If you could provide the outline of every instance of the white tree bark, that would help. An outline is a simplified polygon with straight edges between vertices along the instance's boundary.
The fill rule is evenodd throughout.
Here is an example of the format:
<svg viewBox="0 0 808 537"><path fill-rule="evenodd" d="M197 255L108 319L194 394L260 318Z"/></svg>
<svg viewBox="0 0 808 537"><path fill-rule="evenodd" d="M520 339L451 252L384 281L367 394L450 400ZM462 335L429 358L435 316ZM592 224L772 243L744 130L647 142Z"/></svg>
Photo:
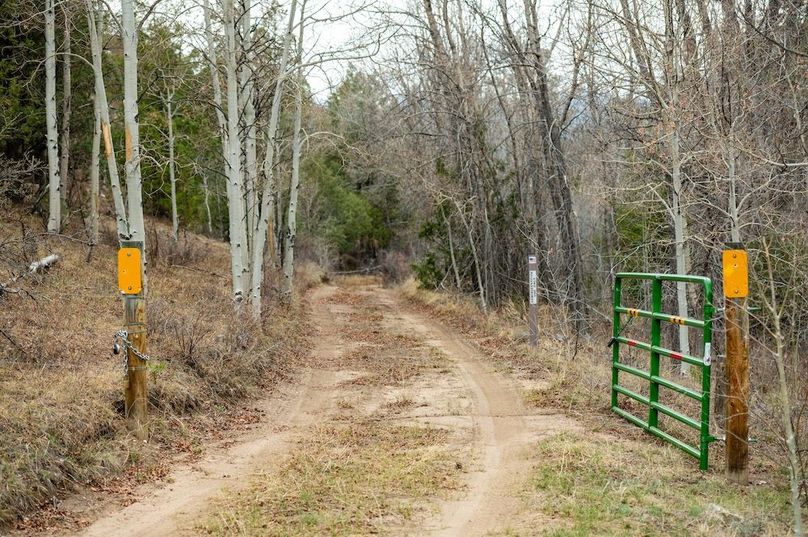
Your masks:
<svg viewBox="0 0 808 537"><path fill-rule="evenodd" d="M100 116L101 133L115 211L117 232L120 239L129 238L129 229L117 165L114 153L114 147L111 136L109 110L103 74L101 44L104 32L104 20L102 12L97 12L92 0L85 0L95 84L94 88L97 108Z"/></svg>
<svg viewBox="0 0 808 537"><path fill-rule="evenodd" d="M137 49L137 26L134 13L134 0L122 0L122 40L124 59L124 122L125 144L125 173L127 188L127 204L130 239L143 242L145 251L145 229L142 202L142 187L141 178L138 112Z"/></svg>
<svg viewBox="0 0 808 537"><path fill-rule="evenodd" d="M173 90L169 90L166 103L166 112L168 128L169 162L169 172L171 195L172 221L172 228L173 238L175 242L178 240L178 229L179 227L177 205L176 183L174 143L175 144L173 125L173 118L174 114L172 102L174 93Z"/></svg>
<svg viewBox="0 0 808 537"><path fill-rule="evenodd" d="M256 229L253 235L252 268L252 287L251 291L252 313L255 318L259 318L261 313L261 289L263 278L263 269L264 253L269 225L270 213L272 209L274 182L273 178L274 150L280 113L280 105L293 34L295 15L297 8L297 0L292 0L290 6L288 24L280 61L270 117L266 133L266 151L267 155L264 164L264 171L266 175L263 192L260 202L260 210Z"/></svg>
<svg viewBox="0 0 808 537"><path fill-rule="evenodd" d="M210 193L209 192L209 187L208 183L207 174L203 174L202 179L204 199L204 204L206 212L206 221L208 233L211 236L213 232L212 227L212 221L211 210L209 200Z"/></svg>
<svg viewBox="0 0 808 537"><path fill-rule="evenodd" d="M664 1L665 30L665 69L668 85L669 97L665 116L671 128L669 147L671 163L672 211L674 230L676 273L681 275L688 273L688 254L686 242L686 220L682 206L682 158L680 148L680 117L679 82L681 78L680 65L680 57L677 47L681 37L678 27L674 31L674 12L673 3L669 0ZM685 282L677 282L677 295L678 317L687 318L687 288ZM680 352L690 355L688 326L678 325L678 335ZM690 365L681 360L680 371L683 376L689 374Z"/></svg>
<svg viewBox="0 0 808 537"><path fill-rule="evenodd" d="M49 210L48 231L52 233L59 233L61 224L61 185L59 169L56 101L56 58L55 35L55 17L54 0L45 0L45 73L46 77L45 98L49 186Z"/></svg>
<svg viewBox="0 0 808 537"><path fill-rule="evenodd" d="M768 298L764 292L762 298L766 307L772 316L773 326L770 332L774 337L776 344L776 349L774 356L778 372L778 376L782 417L789 463L789 477L794 526L793 530L795 536L802 537L802 507L800 495L800 457L792 417L792 405L785 363L787 350L781 323L783 308L778 302L770 253L768 243L764 240L764 252L767 264L768 286Z"/></svg>
<svg viewBox="0 0 808 537"><path fill-rule="evenodd" d="M676 273L682 275L688 272L685 238L686 222L681 205L682 186L681 175L681 158L680 154L678 125L674 120L674 128L671 134L670 153L672 164L672 207L674 227L675 257ZM684 318L688 316L687 291L685 282L677 282L677 293L678 316ZM689 331L687 326L680 324L678 333L680 350L683 354L690 354L689 337ZM680 371L682 375L688 375L690 365L682 361Z"/></svg>
<svg viewBox="0 0 808 537"><path fill-rule="evenodd" d="M244 175L246 202L247 243L251 247L253 243L252 235L257 222L256 205L257 171L256 144L256 117L253 90L253 78L251 70L252 58L251 7L251 0L243 0L244 12L241 19L243 40L242 38L243 60L240 71L240 82L242 89L242 97L244 113L244 146L245 158Z"/></svg>
<svg viewBox="0 0 808 537"><path fill-rule="evenodd" d="M211 9L208 0L204 0L203 8L204 12L205 32L206 36L209 67L211 74L212 87L215 109L223 146L223 155L227 161L226 121L222 106L222 99L221 88L218 69L216 48L214 43L211 20Z"/></svg>
<svg viewBox="0 0 808 537"><path fill-rule="evenodd" d="M90 193L88 230L90 239L90 243L94 245L98 243L99 233L99 221L100 161L101 123L100 113L97 95L93 94L94 112L94 126L92 142L90 170Z"/></svg>
<svg viewBox="0 0 808 537"><path fill-rule="evenodd" d="M300 182L300 164L302 119L304 76L302 63L304 26L303 21L305 12L306 0L302 0L300 12L300 20L297 45L297 69L295 103L292 149L292 170L290 186L290 194L287 217L287 229L284 246L283 275L284 273L283 294L287 297L291 298L294 288L294 252L296 236L296 224L297 204Z"/></svg>
<svg viewBox="0 0 808 537"><path fill-rule="evenodd" d="M278 206L277 193L275 179L273 171L274 159L275 153L280 154L280 150L277 144L272 145L267 144L264 160L262 164L262 168L264 177L263 192L264 197L269 197L269 201L264 201L269 208L269 212L267 220L267 241L268 255L272 268L276 268L278 263L276 246L277 242L276 237L276 223L279 219L277 210ZM260 225L256 223L257 228Z"/></svg>
<svg viewBox="0 0 808 537"><path fill-rule="evenodd" d="M224 23L227 46L226 60L227 122L227 149L228 205L231 258L231 267L233 283L233 296L236 303L240 303L247 293L247 268L245 262L248 257L246 238L245 216L240 164L241 153L238 118L239 114L238 100L237 53L234 0L224 0Z"/></svg>
<svg viewBox="0 0 808 537"><path fill-rule="evenodd" d="M282 262L283 228L283 223L282 208L283 204L282 193L278 189L273 175L272 177L273 191L271 198L271 204L267 237L269 252L273 268L281 266ZM274 155L281 155L281 147L280 140L277 138L274 147Z"/></svg>
<svg viewBox="0 0 808 537"><path fill-rule="evenodd" d="M64 27L63 40L64 54L62 58L63 74L62 84L63 88L61 127L60 177L61 183L60 192L62 205L65 209L68 191L71 187L69 179L70 133L72 90L71 59L71 20L68 6L63 5L62 9L64 17Z"/></svg>
<svg viewBox="0 0 808 537"><path fill-rule="evenodd" d="M741 241L737 196L737 176L736 163L737 155L735 150L731 143L728 143L726 151L729 185L729 207L731 240L735 243L740 243Z"/></svg>
<svg viewBox="0 0 808 537"><path fill-rule="evenodd" d="M222 107L222 99L220 82L218 69L216 49L213 37L211 21L211 10L208 0L204 0L203 6L205 29L209 67L211 75L211 79L214 104L222 147L223 156L226 163L227 162L228 146L226 134L226 122ZM212 221L209 200L209 186L206 174L203 178L203 185L205 198L205 205L207 218L208 232L212 234Z"/></svg>

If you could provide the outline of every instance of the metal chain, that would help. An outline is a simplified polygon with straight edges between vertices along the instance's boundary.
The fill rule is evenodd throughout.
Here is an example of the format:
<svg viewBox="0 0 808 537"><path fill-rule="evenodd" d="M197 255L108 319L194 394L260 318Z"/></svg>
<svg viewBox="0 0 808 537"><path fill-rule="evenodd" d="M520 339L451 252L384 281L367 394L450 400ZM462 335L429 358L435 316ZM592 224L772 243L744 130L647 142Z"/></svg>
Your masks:
<svg viewBox="0 0 808 537"><path fill-rule="evenodd" d="M113 337L113 353L116 354L123 353L123 362L124 376L128 376L128 360L127 349L130 349L135 356L144 361L149 361L152 359L147 355L140 352L128 339L128 332L122 329L116 332Z"/></svg>

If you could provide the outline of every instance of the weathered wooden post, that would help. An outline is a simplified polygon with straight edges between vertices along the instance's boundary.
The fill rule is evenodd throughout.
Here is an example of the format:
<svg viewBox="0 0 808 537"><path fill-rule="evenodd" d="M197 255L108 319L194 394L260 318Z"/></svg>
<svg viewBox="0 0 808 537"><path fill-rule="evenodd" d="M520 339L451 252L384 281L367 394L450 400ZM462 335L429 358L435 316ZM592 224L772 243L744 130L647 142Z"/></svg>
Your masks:
<svg viewBox="0 0 808 537"><path fill-rule="evenodd" d="M748 424L749 392L748 322L746 322L746 298L748 294L748 271L747 252L738 244L732 244L730 249L724 251L722 256L725 305L726 355L725 366L728 388L725 410L726 424L726 453L727 475L729 479L740 484L748 484L748 445L749 431Z"/></svg>
<svg viewBox="0 0 808 537"><path fill-rule="evenodd" d="M146 440L148 436L148 423L147 386L148 370L146 350L146 309L145 292L143 286L143 243L139 241L122 241L118 256L118 278L119 288L124 295L124 320L127 342L125 346L126 356L126 384L124 392L127 426L139 440Z"/></svg>
<svg viewBox="0 0 808 537"><path fill-rule="evenodd" d="M530 344L535 347L538 345L537 294L537 257L534 255L528 255L528 272L529 294L529 330Z"/></svg>

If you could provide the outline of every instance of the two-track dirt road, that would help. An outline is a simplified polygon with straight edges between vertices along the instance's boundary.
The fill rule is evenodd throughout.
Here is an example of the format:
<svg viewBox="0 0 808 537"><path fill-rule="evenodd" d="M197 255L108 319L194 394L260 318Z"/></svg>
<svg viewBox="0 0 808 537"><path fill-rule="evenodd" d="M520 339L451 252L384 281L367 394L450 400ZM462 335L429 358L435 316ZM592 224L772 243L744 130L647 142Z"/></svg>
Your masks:
<svg viewBox="0 0 808 537"><path fill-rule="evenodd" d="M372 521L376 531L410 535L481 535L528 528L533 521L521 509L519 497L530 471L529 450L541 436L574 427L565 417L527 408L514 381L491 367L478 350L453 331L414 311L394 292L366 280L315 289L310 297L316 331L312 356L295 382L281 387L273 397L261 402L265 419L248 432L222 446L209 448L199 463L176 468L162 484L145 486L137 492L138 501L125 507L110 506L79 534L89 536L197 535L223 498L247 487L255 474L271 475L301 440L320 424L336 419L372 419L405 424L423 424L449 431L449 441L440 447L458 460L455 479L461 484L452 490L434 491L420 501L420 515L405 521Z"/></svg>

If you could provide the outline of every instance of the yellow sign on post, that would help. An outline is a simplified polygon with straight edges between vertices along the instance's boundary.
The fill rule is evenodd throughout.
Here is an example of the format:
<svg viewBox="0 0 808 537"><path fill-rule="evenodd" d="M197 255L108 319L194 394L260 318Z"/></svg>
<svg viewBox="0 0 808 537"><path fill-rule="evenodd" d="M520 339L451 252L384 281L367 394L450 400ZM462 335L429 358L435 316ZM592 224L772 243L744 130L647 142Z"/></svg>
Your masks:
<svg viewBox="0 0 808 537"><path fill-rule="evenodd" d="M748 263L747 252L744 250L737 249L735 250L725 250L722 257L723 271L723 286L725 298L743 298L748 296Z"/></svg>
<svg viewBox="0 0 808 537"><path fill-rule="evenodd" d="M131 247L119 248L118 257L118 283L120 291L124 294L139 294L142 289L142 281L141 254L140 249Z"/></svg>

